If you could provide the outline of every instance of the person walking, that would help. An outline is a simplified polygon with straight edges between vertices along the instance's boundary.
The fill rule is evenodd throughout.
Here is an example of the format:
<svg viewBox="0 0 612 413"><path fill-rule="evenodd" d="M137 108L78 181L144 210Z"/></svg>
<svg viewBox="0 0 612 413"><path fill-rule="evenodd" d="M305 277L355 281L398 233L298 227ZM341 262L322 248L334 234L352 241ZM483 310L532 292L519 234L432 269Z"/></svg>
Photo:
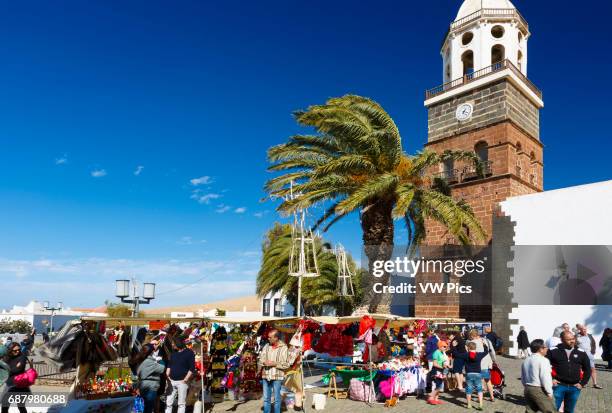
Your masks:
<svg viewBox="0 0 612 413"><path fill-rule="evenodd" d="M456 356L455 354L460 354L467 355L466 345L465 341L460 333L456 333L451 338L451 353L453 356L452 368L452 372L454 375L457 382L457 389L460 391L464 391L464 387L465 379L464 375L465 359L464 357Z"/></svg>
<svg viewBox="0 0 612 413"><path fill-rule="evenodd" d="M550 362L546 357L548 350L542 339L536 339L530 345L531 355L522 363L521 372L521 380L524 387L524 395L526 402L526 413L538 412L549 413L553 413L558 412L553 401L552 368Z"/></svg>
<svg viewBox="0 0 612 413"><path fill-rule="evenodd" d="M577 344L580 349L584 350L588 357L590 362L591 368L591 377L593 381L593 387L596 389L603 389L597 382L597 371L595 366L596 342L592 335L588 333L586 326L583 324L577 324L577 326L579 333L577 337Z"/></svg>
<svg viewBox="0 0 612 413"><path fill-rule="evenodd" d="M427 403L433 405L439 405L445 403L438 399L440 393L444 390L444 379L445 377L444 370L450 366L448 357L446 353L448 349L448 344L444 341L441 340L437 342L438 349L432 354L432 367L427 376L427 390L431 390Z"/></svg>
<svg viewBox="0 0 612 413"><path fill-rule="evenodd" d="M561 335L562 343L553 349L549 349L547 356L553 369L553 394L557 410L564 404L564 413L573 413L583 387L587 385L590 379L591 371L589 358L585 352L576 346L576 339L572 332L564 331Z"/></svg>
<svg viewBox="0 0 612 413"><path fill-rule="evenodd" d="M271 405L272 393L274 393L274 413L281 413L281 389L285 376L285 371L290 367L289 362L288 348L284 342L280 340L279 334L278 330L271 330L268 335L268 344L266 344L260 354L258 361L259 369L262 373L264 413L271 413Z"/></svg>
<svg viewBox="0 0 612 413"><path fill-rule="evenodd" d="M8 347L8 351L4 359L9 368L9 376L6 383L7 387L4 398L2 401L2 406L1 413L8 413L11 404L9 400L11 393L31 393L30 388L28 387L15 387L13 381L14 377L25 372L28 363L27 358L21 351L21 345L17 342L12 342ZM18 403L18 409L20 413L28 413L24 403Z"/></svg>
<svg viewBox="0 0 612 413"><path fill-rule="evenodd" d="M491 380L490 370L497 361L495 351L492 343L486 338L480 337L476 329L471 329L469 335L468 346L470 342L476 343L476 352L479 353L484 351L484 346L486 345L488 349L488 355L481 360L481 373L482 379L490 397L491 402L495 402L493 387Z"/></svg>
<svg viewBox="0 0 612 413"><path fill-rule="evenodd" d="M168 366L166 370L166 375L170 382L171 392L166 401L166 406L165 413L172 413L174 401L178 398L178 408L177 413L184 413L186 408L186 401L189 385L188 383L195 372L195 354L191 350L186 348L185 344L180 339L176 338L173 342L173 347L175 351L170 355Z"/></svg>
<svg viewBox="0 0 612 413"><path fill-rule="evenodd" d="M518 357L525 360L529 355L530 344L527 333L525 330L524 326L521 326L519 333L517 337L518 351Z"/></svg>
<svg viewBox="0 0 612 413"><path fill-rule="evenodd" d="M602 350L602 359L608 363L608 367L607 368L612 370L612 328L606 328L600 340L599 345Z"/></svg>
<svg viewBox="0 0 612 413"><path fill-rule="evenodd" d="M142 347L140 352L134 357L132 362L135 367L139 385L139 392L144 401L144 413L152 413L155 409L157 402L157 395L161 380L162 375L165 369L163 365L158 362L152 354L154 350L154 346L145 343Z"/></svg>
<svg viewBox="0 0 612 413"><path fill-rule="evenodd" d="M489 352L488 346L484 345L483 351L478 353L476 351L477 346L475 342L469 342L467 345L467 351L461 352L456 349L453 352L453 357L463 360L465 364L466 376L466 390L467 408L471 410L472 406L471 400L474 390L477 391L479 403L477 409L482 411L483 407L483 389L481 371L481 363L484 358L488 356Z"/></svg>

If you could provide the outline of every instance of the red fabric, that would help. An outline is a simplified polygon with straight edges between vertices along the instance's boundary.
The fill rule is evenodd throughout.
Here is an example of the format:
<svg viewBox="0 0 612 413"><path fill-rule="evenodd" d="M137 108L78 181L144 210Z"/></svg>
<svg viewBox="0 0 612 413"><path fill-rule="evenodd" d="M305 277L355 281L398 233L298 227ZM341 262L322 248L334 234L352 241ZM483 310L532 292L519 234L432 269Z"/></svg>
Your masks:
<svg viewBox="0 0 612 413"><path fill-rule="evenodd" d="M302 336L303 346L303 351L306 351L312 348L312 333L308 332L304 332Z"/></svg>
<svg viewBox="0 0 612 413"><path fill-rule="evenodd" d="M325 333L320 338L314 348L315 352L328 354L333 357L353 356L353 340L351 336L341 334L349 326L345 324L339 324L337 325L325 325Z"/></svg>
<svg viewBox="0 0 612 413"><path fill-rule="evenodd" d="M359 329L359 336L363 336L363 335L367 330L375 327L376 323L374 319L372 317L368 316L363 316L360 322Z"/></svg>
<svg viewBox="0 0 612 413"><path fill-rule="evenodd" d="M312 343L313 336L313 332L318 331L320 327L319 324L311 320L300 320L298 328L301 328L302 332L303 348L303 352L313 348Z"/></svg>

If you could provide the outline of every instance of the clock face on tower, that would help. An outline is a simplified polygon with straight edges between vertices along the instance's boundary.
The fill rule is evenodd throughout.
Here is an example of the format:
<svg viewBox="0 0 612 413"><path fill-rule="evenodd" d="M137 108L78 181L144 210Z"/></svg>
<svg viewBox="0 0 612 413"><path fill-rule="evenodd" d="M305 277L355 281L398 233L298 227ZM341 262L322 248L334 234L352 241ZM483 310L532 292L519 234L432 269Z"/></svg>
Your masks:
<svg viewBox="0 0 612 413"><path fill-rule="evenodd" d="M455 115L457 120L461 122L471 119L473 112L473 105L469 103L464 103L460 105L459 105L456 111Z"/></svg>

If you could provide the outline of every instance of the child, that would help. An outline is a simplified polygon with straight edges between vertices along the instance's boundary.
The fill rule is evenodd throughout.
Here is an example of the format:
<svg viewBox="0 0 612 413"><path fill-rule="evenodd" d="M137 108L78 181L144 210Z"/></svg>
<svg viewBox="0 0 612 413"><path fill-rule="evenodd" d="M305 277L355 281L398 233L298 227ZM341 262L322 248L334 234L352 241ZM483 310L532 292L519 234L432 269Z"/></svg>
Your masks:
<svg viewBox="0 0 612 413"><path fill-rule="evenodd" d="M462 353L455 349L453 351L453 357L462 359L466 361L465 365L466 377L466 388L467 408L472 409L471 398L472 394L475 388L477 390L479 403L478 410L483 410L483 390L481 372L481 362L484 357L486 357L489 351L488 347L484 344L484 351L479 353L476 352L476 343L470 341L467 345L468 353Z"/></svg>
<svg viewBox="0 0 612 413"><path fill-rule="evenodd" d="M447 342L439 340L437 344L438 349L432 354L432 367L427 377L428 385L428 390L431 386L431 391L430 396L427 401L428 404L435 405L443 404L443 402L438 399L439 395L443 390L444 386L444 369L449 368L449 357L445 354L448 349L448 345Z"/></svg>

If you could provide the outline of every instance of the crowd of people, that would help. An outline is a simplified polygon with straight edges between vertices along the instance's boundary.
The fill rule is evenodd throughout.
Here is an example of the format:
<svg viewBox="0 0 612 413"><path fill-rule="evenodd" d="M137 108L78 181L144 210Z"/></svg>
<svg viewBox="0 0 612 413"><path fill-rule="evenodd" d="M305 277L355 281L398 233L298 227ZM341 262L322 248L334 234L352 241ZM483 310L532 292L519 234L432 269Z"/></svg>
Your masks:
<svg viewBox="0 0 612 413"><path fill-rule="evenodd" d="M534 340L529 343L527 333L522 327L517 339L519 347L519 356L524 359L521 378L525 389L524 393L527 404L527 412L560 412L573 413L581 392L592 379L594 389L602 389L597 380L597 370L595 364L595 358L597 351L595 340L584 324L577 324L573 330L568 323L564 323L559 327L555 328L551 337L545 341L541 339ZM612 330L607 327L599 343L602 359L608 362L608 369L612 368L612 352Z"/></svg>

